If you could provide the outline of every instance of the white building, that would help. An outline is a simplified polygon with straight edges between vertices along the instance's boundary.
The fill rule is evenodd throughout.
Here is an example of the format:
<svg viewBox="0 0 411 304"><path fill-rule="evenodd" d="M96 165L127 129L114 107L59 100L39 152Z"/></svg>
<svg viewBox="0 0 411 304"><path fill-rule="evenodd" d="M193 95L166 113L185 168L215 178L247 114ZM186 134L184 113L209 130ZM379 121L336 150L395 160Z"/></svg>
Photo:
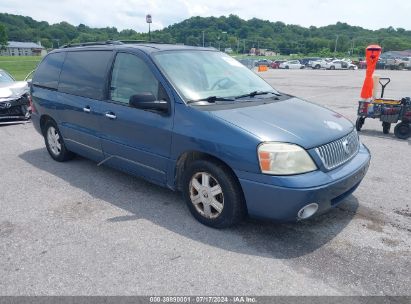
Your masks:
<svg viewBox="0 0 411 304"><path fill-rule="evenodd" d="M36 56L45 55L46 51L44 47L39 43L39 44L31 42L21 42L9 41L8 44L5 49L0 51L0 55L3 56Z"/></svg>

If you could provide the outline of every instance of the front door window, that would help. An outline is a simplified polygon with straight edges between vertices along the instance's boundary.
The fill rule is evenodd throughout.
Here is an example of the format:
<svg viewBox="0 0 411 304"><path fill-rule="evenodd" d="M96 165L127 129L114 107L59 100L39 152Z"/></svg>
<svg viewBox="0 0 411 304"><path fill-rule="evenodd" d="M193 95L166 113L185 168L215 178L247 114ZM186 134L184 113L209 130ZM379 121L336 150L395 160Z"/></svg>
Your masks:
<svg viewBox="0 0 411 304"><path fill-rule="evenodd" d="M134 95L151 93L158 100L159 83L145 62L137 56L126 53L117 54L113 69L110 90L110 99L114 101L126 104L129 104L130 97Z"/></svg>

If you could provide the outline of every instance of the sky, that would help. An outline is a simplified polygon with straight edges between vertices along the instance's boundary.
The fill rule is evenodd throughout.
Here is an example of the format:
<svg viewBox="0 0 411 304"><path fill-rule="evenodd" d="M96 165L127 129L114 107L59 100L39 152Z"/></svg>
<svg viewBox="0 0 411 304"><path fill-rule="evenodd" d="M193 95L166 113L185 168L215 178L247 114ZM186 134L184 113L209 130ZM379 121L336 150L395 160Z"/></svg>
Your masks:
<svg viewBox="0 0 411 304"><path fill-rule="evenodd" d="M377 29L390 26L396 28L401 27L411 31L411 0L346 0L342 1L322 0L296 0L292 1L282 0L154 0L38 0L0 0L0 12L29 16L38 21L47 21L51 24L66 21L74 25L82 23L91 27L100 27L113 26L120 30L125 29L133 29L139 32L146 32L148 27L145 21L146 14L151 14L153 19L152 30L160 29L194 16L219 16L233 14L247 20L255 17L261 19L273 21L281 21L288 24L296 24L306 27L334 24L338 21L371 29Z"/></svg>

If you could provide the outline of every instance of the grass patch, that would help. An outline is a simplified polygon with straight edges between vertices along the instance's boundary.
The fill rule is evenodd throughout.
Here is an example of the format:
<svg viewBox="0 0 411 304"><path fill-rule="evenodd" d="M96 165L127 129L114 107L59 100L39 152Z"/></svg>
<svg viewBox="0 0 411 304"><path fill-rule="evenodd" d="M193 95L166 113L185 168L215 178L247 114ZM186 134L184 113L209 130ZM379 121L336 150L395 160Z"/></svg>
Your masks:
<svg viewBox="0 0 411 304"><path fill-rule="evenodd" d="M35 69L42 58L41 56L0 56L0 68L6 71L10 74L17 80L24 80L28 73Z"/></svg>

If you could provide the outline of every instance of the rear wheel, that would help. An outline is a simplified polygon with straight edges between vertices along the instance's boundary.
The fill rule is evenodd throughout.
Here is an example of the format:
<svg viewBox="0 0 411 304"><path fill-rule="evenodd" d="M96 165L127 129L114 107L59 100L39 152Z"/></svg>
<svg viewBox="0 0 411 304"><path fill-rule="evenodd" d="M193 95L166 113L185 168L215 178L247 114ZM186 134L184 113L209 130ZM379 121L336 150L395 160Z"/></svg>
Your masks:
<svg viewBox="0 0 411 304"><path fill-rule="evenodd" d="M402 122L398 124L397 124L395 128L394 129L394 133L396 137L402 139L406 139L410 137L411 135L411 130L410 123L406 122Z"/></svg>
<svg viewBox="0 0 411 304"><path fill-rule="evenodd" d="M200 222L205 225L216 228L223 228L228 227L240 222L244 217L246 213L245 201L243 195L241 187L232 172L223 165L212 161L204 160L198 160L192 162L184 172L183 181L183 196L190 211L195 218Z"/></svg>
<svg viewBox="0 0 411 304"><path fill-rule="evenodd" d="M391 123L385 122L382 123L383 129L383 133L385 134L389 134L391 126Z"/></svg>
<svg viewBox="0 0 411 304"><path fill-rule="evenodd" d="M330 66L330 70L335 70L335 66Z"/></svg>
<svg viewBox="0 0 411 304"><path fill-rule="evenodd" d="M320 69L321 66L317 64L316 66L315 64L315 69Z"/></svg>
<svg viewBox="0 0 411 304"><path fill-rule="evenodd" d="M44 131L44 135L46 147L51 157L56 161L63 162L73 158L74 154L68 150L65 146L63 138L55 122L50 120L45 124Z"/></svg>

